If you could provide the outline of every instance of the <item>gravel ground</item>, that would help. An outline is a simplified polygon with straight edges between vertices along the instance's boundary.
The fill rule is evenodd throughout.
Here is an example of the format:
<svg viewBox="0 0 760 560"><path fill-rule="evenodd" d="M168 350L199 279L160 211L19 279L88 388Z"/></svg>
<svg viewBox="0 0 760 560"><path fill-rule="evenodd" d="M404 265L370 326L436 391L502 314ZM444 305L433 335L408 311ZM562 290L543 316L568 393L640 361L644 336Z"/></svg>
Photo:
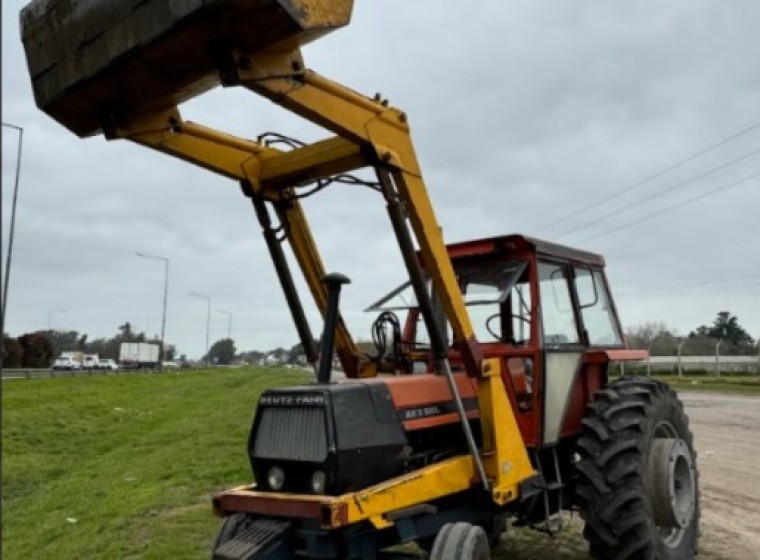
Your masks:
<svg viewBox="0 0 760 560"><path fill-rule="evenodd" d="M697 448L701 487L702 513L700 548L699 558L709 560L760 560L760 441L760 398L719 394L681 392L680 396L686 407ZM562 535L552 538L525 529L517 529L504 536L502 543L492 556L499 560L525 560L539 558L550 558L560 560L577 560L587 557L587 548L581 535L582 523L578 518L568 516Z"/></svg>
<svg viewBox="0 0 760 560"><path fill-rule="evenodd" d="M757 440L760 435L760 398L715 394L693 393L680 393L689 415L698 453L698 463L701 479L702 513L702 536L700 540L701 550L709 556L735 560L755 560L760 558L760 445Z"/></svg>

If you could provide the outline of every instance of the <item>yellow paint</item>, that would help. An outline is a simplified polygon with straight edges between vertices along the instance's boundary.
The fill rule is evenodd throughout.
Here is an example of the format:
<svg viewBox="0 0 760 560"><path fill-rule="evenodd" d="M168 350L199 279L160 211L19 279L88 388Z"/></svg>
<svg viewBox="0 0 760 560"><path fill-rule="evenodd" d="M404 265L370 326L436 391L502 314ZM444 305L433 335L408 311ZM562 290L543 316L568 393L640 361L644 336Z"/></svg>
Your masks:
<svg viewBox="0 0 760 560"><path fill-rule="evenodd" d="M434 211L421 176L405 115L398 110L385 107L378 101L372 100L312 72L307 70L302 83L283 78L246 81L243 85L294 112L357 144L372 147L376 158L392 168L392 173L402 196L428 272L442 301L457 340L469 340L474 334Z"/></svg>
<svg viewBox="0 0 760 560"><path fill-rule="evenodd" d="M292 185L314 180L352 171L365 165L364 159L358 146L339 137L333 137L319 142L279 154L275 157L267 158L262 161L260 176L261 182L267 184L281 184L285 183Z"/></svg>
<svg viewBox="0 0 760 560"><path fill-rule="evenodd" d="M478 381L478 395L483 442L483 462L488 478L492 481L491 490L494 501L500 505L510 502L518 495L518 484L534 474L518 425L506 394L501 375L501 361L496 358L483 360L483 376Z"/></svg>
<svg viewBox="0 0 760 560"><path fill-rule="evenodd" d="M394 511L422 503L426 503L451 494L465 491L471 488L475 475L472 459L468 456L459 456L429 466L359 491L335 497L307 494L290 494L271 492L260 492L249 486L240 487L231 491L240 497L253 500L260 499L282 502L291 501L303 503L310 502L319 504L332 512L330 523L324 528L335 528L368 520L378 529L387 527L393 524L386 516ZM345 519L341 519L337 512L346 511Z"/></svg>
<svg viewBox="0 0 760 560"><path fill-rule="evenodd" d="M422 503L429 502L448 495L464 491L470 488L475 477L473 463L470 457L465 455L446 460L355 493L336 498L347 506L349 524L365 520L372 520L393 511Z"/></svg>
<svg viewBox="0 0 760 560"><path fill-rule="evenodd" d="M350 18L353 4L353 0L291 0L280 5L284 8L290 8L289 10L296 19L307 29L342 26L347 24Z"/></svg>

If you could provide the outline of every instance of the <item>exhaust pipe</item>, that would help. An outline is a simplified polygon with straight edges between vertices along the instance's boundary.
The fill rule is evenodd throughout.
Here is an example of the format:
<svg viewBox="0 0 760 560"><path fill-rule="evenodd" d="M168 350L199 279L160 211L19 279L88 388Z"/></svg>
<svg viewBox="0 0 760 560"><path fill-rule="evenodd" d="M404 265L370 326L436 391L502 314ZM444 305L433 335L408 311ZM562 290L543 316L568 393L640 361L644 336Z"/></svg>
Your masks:
<svg viewBox="0 0 760 560"><path fill-rule="evenodd" d="M317 382L321 384L326 384L331 382L332 362L334 347L335 333L340 319L339 314L339 301L342 285L350 283L350 279L344 275L339 273L332 273L325 275L322 279L322 283L326 285L328 292L328 299L325 319L324 330L322 338L320 362L317 374Z"/></svg>

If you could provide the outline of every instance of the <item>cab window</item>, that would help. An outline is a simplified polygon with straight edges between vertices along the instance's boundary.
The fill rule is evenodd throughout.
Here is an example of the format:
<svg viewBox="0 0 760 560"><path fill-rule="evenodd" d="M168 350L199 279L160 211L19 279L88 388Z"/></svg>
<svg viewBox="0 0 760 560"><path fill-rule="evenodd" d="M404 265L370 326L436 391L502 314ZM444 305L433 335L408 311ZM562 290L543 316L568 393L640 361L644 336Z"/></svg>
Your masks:
<svg viewBox="0 0 760 560"><path fill-rule="evenodd" d="M608 291L601 271L587 268L575 268L575 284L584 327L587 332L590 346L614 346L623 344L622 336L615 320Z"/></svg>
<svg viewBox="0 0 760 560"><path fill-rule="evenodd" d="M545 345L572 344L579 344L579 337L566 269L559 265L546 262L539 262L539 285L544 341Z"/></svg>

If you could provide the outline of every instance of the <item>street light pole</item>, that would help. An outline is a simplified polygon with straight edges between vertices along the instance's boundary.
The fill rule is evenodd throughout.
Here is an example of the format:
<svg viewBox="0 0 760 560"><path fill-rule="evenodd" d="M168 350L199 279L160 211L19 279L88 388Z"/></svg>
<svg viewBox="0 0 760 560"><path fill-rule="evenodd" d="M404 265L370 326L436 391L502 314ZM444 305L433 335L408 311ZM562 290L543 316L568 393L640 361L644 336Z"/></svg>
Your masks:
<svg viewBox="0 0 760 560"><path fill-rule="evenodd" d="M231 340L231 336L232 318L233 317L232 312L224 310L218 309L217 311L220 313L228 315L228 334L227 338Z"/></svg>
<svg viewBox="0 0 760 560"><path fill-rule="evenodd" d="M207 300L207 310L206 333L206 353L204 357L204 361L206 366L208 366L209 351L210 321L211 298L210 296L194 292L190 292L189 295Z"/></svg>
<svg viewBox="0 0 760 560"><path fill-rule="evenodd" d="M8 251L6 260L4 281L3 283L2 264L0 257L0 286L2 293L0 299L0 374L2 371L2 363L4 359L4 345L1 338L4 336L5 321L8 299L8 292L15 227L15 222L22 155L23 137L24 128L13 124L2 122L2 126L15 130L19 133L14 185L9 236ZM2 212L0 212L0 256L2 253ZM0 184L0 209L2 206L2 188Z"/></svg>
<svg viewBox="0 0 760 560"><path fill-rule="evenodd" d="M50 332L52 332L52 315L56 313L66 313L66 309L57 309L53 310L49 310L48 313L48 320L47 325L49 333Z"/></svg>
<svg viewBox="0 0 760 560"><path fill-rule="evenodd" d="M162 371L163 367L163 362L166 358L165 353L165 336L166 316L167 308L168 288L169 260L167 257L157 256L136 252L135 254L140 257L149 259L162 261L164 264L164 284L163 301L160 348L159 357L159 371Z"/></svg>

